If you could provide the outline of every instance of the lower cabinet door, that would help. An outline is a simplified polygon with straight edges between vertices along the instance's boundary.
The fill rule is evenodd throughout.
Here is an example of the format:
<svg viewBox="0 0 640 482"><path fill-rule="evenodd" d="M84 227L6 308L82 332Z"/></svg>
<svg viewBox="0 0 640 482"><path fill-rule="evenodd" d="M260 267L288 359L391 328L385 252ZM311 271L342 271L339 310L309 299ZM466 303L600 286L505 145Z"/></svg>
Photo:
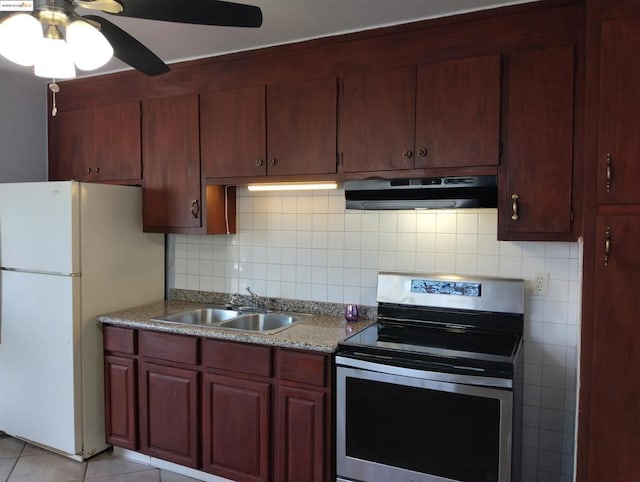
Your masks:
<svg viewBox="0 0 640 482"><path fill-rule="evenodd" d="M141 451L148 455L189 467L197 468L199 461L198 373L192 370L152 364L153 363L140 362L140 439Z"/></svg>
<svg viewBox="0 0 640 482"><path fill-rule="evenodd" d="M270 383L228 377L209 373L203 375L203 470L239 482L270 481L270 436L271 387Z"/></svg>
<svg viewBox="0 0 640 482"><path fill-rule="evenodd" d="M275 440L276 448L276 475L275 479L279 482L324 482L328 480L329 461L326 420L327 416L326 403L327 395L322 392L290 387L281 385L278 390L277 413L277 428Z"/></svg>
<svg viewBox="0 0 640 482"><path fill-rule="evenodd" d="M105 373L105 410L106 438L107 442L113 445L133 450L138 450L138 420L137 413L136 360L121 357L106 355L104 359Z"/></svg>

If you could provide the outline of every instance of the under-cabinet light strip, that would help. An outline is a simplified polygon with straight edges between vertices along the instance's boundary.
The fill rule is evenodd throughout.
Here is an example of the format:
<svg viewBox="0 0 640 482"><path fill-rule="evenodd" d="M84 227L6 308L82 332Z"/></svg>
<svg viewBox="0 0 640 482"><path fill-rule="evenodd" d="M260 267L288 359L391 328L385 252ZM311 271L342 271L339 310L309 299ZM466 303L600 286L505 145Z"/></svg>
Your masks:
<svg viewBox="0 0 640 482"><path fill-rule="evenodd" d="M333 181L322 181L320 182L299 182L271 183L249 184L247 189L250 191L279 191L302 190L337 189L337 183Z"/></svg>

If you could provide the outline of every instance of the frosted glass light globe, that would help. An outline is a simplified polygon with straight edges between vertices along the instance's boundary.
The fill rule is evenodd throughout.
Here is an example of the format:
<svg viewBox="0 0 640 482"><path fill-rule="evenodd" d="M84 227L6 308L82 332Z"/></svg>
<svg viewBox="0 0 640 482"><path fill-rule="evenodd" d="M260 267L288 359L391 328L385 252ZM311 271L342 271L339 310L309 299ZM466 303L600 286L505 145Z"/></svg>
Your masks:
<svg viewBox="0 0 640 482"><path fill-rule="evenodd" d="M61 38L43 38L40 43L39 49L34 68L35 75L41 77L53 79L67 79L75 77L75 68L67 43Z"/></svg>
<svg viewBox="0 0 640 482"><path fill-rule="evenodd" d="M34 65L42 36L42 27L39 21L29 14L21 13L9 17L0 23L0 54L9 60L19 65L26 66Z"/></svg>
<svg viewBox="0 0 640 482"><path fill-rule="evenodd" d="M66 29L66 39L69 46L72 58L78 68L85 71L97 69L107 63L113 57L113 49L111 45L104 36L98 29L86 22L81 20L75 20L68 25Z"/></svg>

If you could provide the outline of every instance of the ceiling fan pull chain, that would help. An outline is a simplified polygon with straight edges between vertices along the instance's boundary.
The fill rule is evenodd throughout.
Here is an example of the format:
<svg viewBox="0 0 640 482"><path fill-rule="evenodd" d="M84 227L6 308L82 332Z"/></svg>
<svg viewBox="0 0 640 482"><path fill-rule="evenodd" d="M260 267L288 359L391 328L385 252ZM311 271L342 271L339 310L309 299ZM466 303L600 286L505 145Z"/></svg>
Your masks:
<svg viewBox="0 0 640 482"><path fill-rule="evenodd" d="M56 93L60 91L60 87L59 86L55 81L55 79L52 79L52 82L48 84L49 89L52 93L52 109L51 114L54 118L57 114L56 95Z"/></svg>

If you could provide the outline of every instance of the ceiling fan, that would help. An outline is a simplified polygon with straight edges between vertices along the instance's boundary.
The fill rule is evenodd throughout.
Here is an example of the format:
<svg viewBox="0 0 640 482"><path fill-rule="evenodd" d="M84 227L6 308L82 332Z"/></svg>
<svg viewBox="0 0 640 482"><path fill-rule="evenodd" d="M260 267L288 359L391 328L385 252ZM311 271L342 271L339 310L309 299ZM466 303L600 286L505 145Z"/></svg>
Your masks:
<svg viewBox="0 0 640 482"><path fill-rule="evenodd" d="M70 78L75 76L75 65L82 70L92 70L103 65L113 56L147 75L154 76L168 72L170 68L148 48L114 23L99 15L82 15L76 10L81 9L95 10L116 16L203 25L256 28L262 26L262 12L259 7L220 0L64 0L0 1L0 54L21 65L34 65L36 75L49 78ZM65 61L54 48L68 47L72 52ZM54 68L70 62L71 67L64 70ZM45 66L55 61L57 64L50 67Z"/></svg>

